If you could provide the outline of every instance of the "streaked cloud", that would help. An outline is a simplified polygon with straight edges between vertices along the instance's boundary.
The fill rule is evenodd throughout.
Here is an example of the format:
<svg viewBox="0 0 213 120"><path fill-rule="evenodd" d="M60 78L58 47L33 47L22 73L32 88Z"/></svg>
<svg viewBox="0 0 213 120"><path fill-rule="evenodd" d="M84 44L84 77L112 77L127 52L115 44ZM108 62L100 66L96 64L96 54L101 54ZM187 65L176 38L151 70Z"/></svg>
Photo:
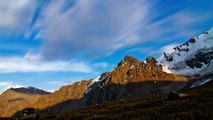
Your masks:
<svg viewBox="0 0 213 120"><path fill-rule="evenodd" d="M22 73L31 72L80 72L87 73L92 72L92 70L89 66L89 65L83 62L71 61L42 61L39 55L26 54L24 57L0 57L0 73L9 73L24 72Z"/></svg>
<svg viewBox="0 0 213 120"><path fill-rule="evenodd" d="M13 34L19 33L28 27L31 22L32 18L37 6L37 0L0 0L0 34L4 34L9 35L12 33Z"/></svg>
<svg viewBox="0 0 213 120"><path fill-rule="evenodd" d="M132 44L136 43L139 39L136 32L139 28L139 25L145 21L145 17L148 10L148 6L145 0L136 0L132 1L128 0L106 0L78 0L73 3L68 9L64 10L64 7L68 0L62 0L58 1L54 1L50 2L42 12L39 22L34 26L40 28L39 36L45 41L41 48L41 51L45 58L49 59L52 58L69 58L80 54L84 56L91 57L101 56L101 54L106 54ZM57 50L54 48L58 48Z"/></svg>
<svg viewBox="0 0 213 120"><path fill-rule="evenodd" d="M38 21L33 28L41 30L37 36L45 42L41 47L40 51L45 59L69 59L78 56L86 58L96 58L105 55L112 55L115 51L133 46L139 44L143 44L144 42L157 41L172 41L176 38L187 38L198 32L198 30L194 28L199 24L203 24L207 21L212 19L212 13L208 12L191 10L190 5L192 1L188 0L185 2L179 2L176 4L171 4L171 2L162 3L162 1L158 0L154 2L145 0L107 0L71 0L71 3L66 0L62 0L58 1L52 1L41 11L41 15L38 19ZM171 6L165 10L163 6L167 6ZM174 9L179 9L176 11L172 10ZM183 7L183 5L188 7Z"/></svg>
<svg viewBox="0 0 213 120"><path fill-rule="evenodd" d="M103 68L103 69L107 67L108 65L109 67L109 64L105 62L101 62L99 63L95 63L92 65L99 68Z"/></svg>

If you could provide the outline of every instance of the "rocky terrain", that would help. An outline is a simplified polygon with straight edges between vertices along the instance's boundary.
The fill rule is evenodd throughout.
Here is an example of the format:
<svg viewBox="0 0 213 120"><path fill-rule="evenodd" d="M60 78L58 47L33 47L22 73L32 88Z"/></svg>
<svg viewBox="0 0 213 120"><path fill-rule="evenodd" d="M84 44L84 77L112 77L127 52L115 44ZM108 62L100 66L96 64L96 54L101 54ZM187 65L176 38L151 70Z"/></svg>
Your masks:
<svg viewBox="0 0 213 120"><path fill-rule="evenodd" d="M152 95L158 95L168 93L172 91L173 90L179 90L185 87L188 82L187 83L188 78L183 76L179 76L162 71L162 70L161 66L156 64L157 63L156 59L152 57L148 57L145 62L141 62L134 58L129 56L126 56L118 65L114 70L110 72L104 73L96 79L94 80L92 85L88 87L86 93L85 92L84 102L85 102L90 105L93 104L99 104L106 101L111 101L123 99L134 98L141 96Z"/></svg>

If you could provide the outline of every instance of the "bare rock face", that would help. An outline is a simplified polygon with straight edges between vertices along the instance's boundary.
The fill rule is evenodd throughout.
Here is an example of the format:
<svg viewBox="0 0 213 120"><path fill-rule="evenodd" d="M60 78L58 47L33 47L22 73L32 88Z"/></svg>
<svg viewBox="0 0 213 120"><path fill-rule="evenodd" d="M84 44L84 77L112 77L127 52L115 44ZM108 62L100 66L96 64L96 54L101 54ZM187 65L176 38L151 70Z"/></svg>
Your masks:
<svg viewBox="0 0 213 120"><path fill-rule="evenodd" d="M134 58L129 56L126 56L120 65L121 66L116 67L112 72L108 73L108 78L107 76L106 81L110 81L110 83L115 84L126 84L130 82L134 82L151 81L167 81L182 80L182 78L177 78L177 76L173 74L169 74L165 72L162 71L161 66L159 66L155 63L157 63L156 59L152 57L148 57L145 62L141 62Z"/></svg>
<svg viewBox="0 0 213 120"><path fill-rule="evenodd" d="M12 88L7 90L3 93L0 96L0 116L5 117L9 117L13 115L16 112L20 110L21 110L26 107L30 104L31 104L37 100L38 100L39 97L46 94L50 94L49 93L42 90L31 87L27 87L29 88Z"/></svg>
<svg viewBox="0 0 213 120"><path fill-rule="evenodd" d="M36 102L29 106L35 108L36 108L40 110L44 110L48 112L53 112L64 111L67 109L75 108L79 107L83 105L81 101L82 98L87 87L90 83L90 82L83 80L84 81L74 83L71 85L65 86L61 88L57 91L51 94L45 95L39 98Z"/></svg>
<svg viewBox="0 0 213 120"><path fill-rule="evenodd" d="M169 93L170 91L179 89L183 88L186 84L187 78L186 78L182 76L177 76L173 74L165 73L167 72L162 71L162 66L158 65L156 59L152 57L148 57L145 62L141 62L134 58L129 56L126 56L123 61L121 61L118 65L112 72L104 73L100 76L99 81L88 87L88 91L85 95L84 100L88 104L98 104L106 101L110 101L122 99L127 99L129 98L142 96L149 95L155 95Z"/></svg>

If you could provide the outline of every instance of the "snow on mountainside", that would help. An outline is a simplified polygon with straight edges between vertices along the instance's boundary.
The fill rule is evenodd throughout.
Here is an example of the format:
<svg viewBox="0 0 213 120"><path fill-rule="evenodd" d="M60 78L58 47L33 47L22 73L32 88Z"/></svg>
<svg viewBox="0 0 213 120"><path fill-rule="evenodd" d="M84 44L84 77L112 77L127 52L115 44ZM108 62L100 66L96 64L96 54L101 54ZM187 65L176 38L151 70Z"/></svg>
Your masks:
<svg viewBox="0 0 213 120"><path fill-rule="evenodd" d="M172 50L164 52L164 54L157 60L159 65L160 64L161 64L165 72L172 73L179 75L193 76L198 75L200 76L205 75L212 74L213 72L213 27L211 30L204 32L200 35L192 38L190 40L183 44L172 49Z"/></svg>

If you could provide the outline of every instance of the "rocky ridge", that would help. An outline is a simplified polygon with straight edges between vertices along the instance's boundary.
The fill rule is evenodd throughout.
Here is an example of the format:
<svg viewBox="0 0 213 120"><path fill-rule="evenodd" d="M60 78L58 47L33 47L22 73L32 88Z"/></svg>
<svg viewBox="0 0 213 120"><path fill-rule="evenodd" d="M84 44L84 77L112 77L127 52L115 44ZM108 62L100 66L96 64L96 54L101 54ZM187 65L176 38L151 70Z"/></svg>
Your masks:
<svg viewBox="0 0 213 120"><path fill-rule="evenodd" d="M104 73L93 81L93 84L87 88L86 93L85 91L84 102L85 102L90 105L93 104L99 104L104 102L109 101L131 98L148 95L155 95L168 93L172 90L178 90L182 88L186 85L188 78L183 76L177 76L173 74L167 73L163 71L161 66L156 64L157 63L156 59L152 57L148 57L145 62L141 62L134 58L129 56L126 56L118 65L113 71Z"/></svg>

